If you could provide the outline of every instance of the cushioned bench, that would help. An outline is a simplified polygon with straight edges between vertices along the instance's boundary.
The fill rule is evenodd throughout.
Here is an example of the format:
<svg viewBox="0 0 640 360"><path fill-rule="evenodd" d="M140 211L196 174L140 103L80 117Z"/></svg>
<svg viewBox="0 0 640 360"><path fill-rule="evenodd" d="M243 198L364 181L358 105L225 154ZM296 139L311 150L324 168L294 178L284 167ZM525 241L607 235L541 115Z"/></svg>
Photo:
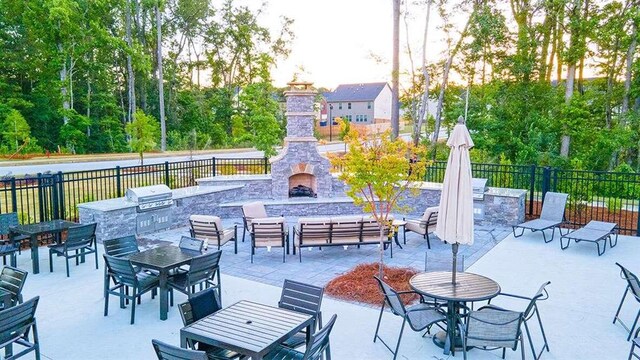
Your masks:
<svg viewBox="0 0 640 360"><path fill-rule="evenodd" d="M359 247L361 245L376 245L380 243L380 232L378 224L374 218L365 216L343 216L339 217L300 218L297 225L294 228L293 250L295 255L296 249L299 253L299 257L301 262L302 253L301 248L308 247L343 246L355 245ZM389 228L385 228L384 233L385 238L384 243L385 250L389 246L392 258L392 240L389 236Z"/></svg>

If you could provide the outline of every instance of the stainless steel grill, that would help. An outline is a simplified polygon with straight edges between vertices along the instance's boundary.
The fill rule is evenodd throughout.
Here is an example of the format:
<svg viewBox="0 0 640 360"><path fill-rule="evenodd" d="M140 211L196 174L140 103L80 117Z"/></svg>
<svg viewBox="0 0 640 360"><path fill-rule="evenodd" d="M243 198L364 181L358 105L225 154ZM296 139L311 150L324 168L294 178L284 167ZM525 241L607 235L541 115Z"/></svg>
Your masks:
<svg viewBox="0 0 640 360"><path fill-rule="evenodd" d="M172 217L171 206L173 205L172 192L170 188L165 185L154 185L145 187L133 188L127 189L125 195L126 200L137 204L136 210L138 213L136 220L137 226L136 233L139 234L162 230L171 227L172 221Z"/></svg>
<svg viewBox="0 0 640 360"><path fill-rule="evenodd" d="M473 178L472 181L473 195L473 199L476 200L484 200L484 194L488 188L487 183L488 179L480 178Z"/></svg>

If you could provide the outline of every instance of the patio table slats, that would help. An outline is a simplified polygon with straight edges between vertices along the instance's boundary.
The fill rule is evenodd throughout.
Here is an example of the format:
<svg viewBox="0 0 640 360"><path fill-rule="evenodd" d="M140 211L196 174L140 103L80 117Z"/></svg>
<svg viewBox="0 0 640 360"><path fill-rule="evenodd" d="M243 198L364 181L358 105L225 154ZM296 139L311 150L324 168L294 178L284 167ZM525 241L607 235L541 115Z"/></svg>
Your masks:
<svg viewBox="0 0 640 360"><path fill-rule="evenodd" d="M467 301L477 301L489 299L495 296L501 289L494 281L483 276L471 273L459 273L456 287L451 282L451 272L442 272L432 272L415 275L411 281L412 287L420 292L436 298L444 300Z"/></svg>

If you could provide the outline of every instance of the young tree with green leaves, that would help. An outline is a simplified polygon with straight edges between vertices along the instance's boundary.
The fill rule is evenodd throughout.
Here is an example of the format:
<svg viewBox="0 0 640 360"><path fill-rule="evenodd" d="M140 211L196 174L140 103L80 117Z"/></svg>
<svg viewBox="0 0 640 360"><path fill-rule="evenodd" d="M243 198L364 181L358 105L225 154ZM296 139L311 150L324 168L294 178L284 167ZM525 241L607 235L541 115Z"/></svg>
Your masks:
<svg viewBox="0 0 640 360"><path fill-rule="evenodd" d="M426 149L422 146L417 146L400 138L392 139L391 132L366 136L351 127L344 139L349 149L342 157L335 156L331 157L332 166L343 169L339 177L348 186L347 195L353 199L355 204L363 207L364 211L369 212L378 223L380 230L380 255L379 266L381 279L383 275L385 227L393 230L391 214L395 211L407 211L406 207L402 206L400 202L406 192L415 189L424 176L427 164ZM345 126L346 122L342 121L341 126Z"/></svg>
<svg viewBox="0 0 640 360"><path fill-rule="evenodd" d="M131 139L130 143L131 149L139 154L141 162L143 166L143 158L144 152L154 149L157 145L157 140L160 134L159 124L155 118L145 113L138 109L135 114L134 119L131 123L127 124L125 129Z"/></svg>
<svg viewBox="0 0 640 360"><path fill-rule="evenodd" d="M5 118L2 124L2 138L9 150L13 152L18 151L21 145L28 141L30 134L30 128L26 120L18 110L12 109Z"/></svg>

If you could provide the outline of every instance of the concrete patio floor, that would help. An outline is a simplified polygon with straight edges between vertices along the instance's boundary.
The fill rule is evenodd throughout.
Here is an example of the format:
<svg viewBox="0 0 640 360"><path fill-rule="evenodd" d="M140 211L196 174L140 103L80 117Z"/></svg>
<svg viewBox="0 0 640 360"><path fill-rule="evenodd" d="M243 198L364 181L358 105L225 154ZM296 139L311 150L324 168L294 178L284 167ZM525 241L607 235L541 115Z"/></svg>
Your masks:
<svg viewBox="0 0 640 360"><path fill-rule="evenodd" d="M598 258L594 244L574 244L566 251L561 250L557 239L548 245L543 242L540 234L528 234L516 239L510 236L477 246L488 249L466 270L487 276L497 281L505 292L531 296L544 281L550 280L550 299L539 304L552 351L544 354L541 359L626 359L630 346L623 328L610 322L626 285L614 263L619 262L636 272L640 272L637 260L640 249L639 238L621 236L617 246ZM40 249L41 273L37 275L29 274L24 290L25 299L40 295L37 318L43 358L59 360L76 359L154 359L151 338L179 345L179 330L182 324L176 307L170 309L168 321L159 321L159 302L146 294L136 311L136 325L129 325L129 309L119 309L116 298L112 296L109 317L103 317L103 264L100 257L100 269L96 271L92 258L85 264L71 267L71 278L66 278L62 259L54 259L54 272L49 274L46 249ZM318 269L316 263L323 263L332 256L339 256L344 263L374 261L377 253L375 247L323 250L319 261L308 254L301 264L291 255L283 265L277 251L268 253L264 249L256 256L256 264L250 265L247 251L248 243L240 243L241 253L234 255L231 247L225 247L222 264L223 298L225 306L243 299L276 305L280 294L280 280L275 276L255 276L263 271L280 272L279 276L307 279L312 282L325 281L308 274ZM392 359L391 355L382 344L372 342L379 309L341 301L325 297L322 310L326 320L331 314L338 313L338 320L331 336L332 359ZM398 359L462 359L462 354L447 356L427 338L406 328ZM399 265L413 261L419 269L423 266L425 245L421 238L413 234L406 239L414 246L395 250L393 264ZM382 337L392 342L396 340L401 320L387 312L383 319ZM470 350L469 359L499 359L500 352ZM639 306L630 299L621 316L631 322ZM19 267L31 270L28 253L24 253L17 258ZM435 240L433 253L447 255L447 247ZM523 309L526 304L495 300L496 304ZM520 359L519 352L507 351L507 359ZM540 347L537 326L533 326L535 344ZM184 228L162 235L176 235L187 232ZM185 295L176 294L176 303L186 301ZM526 358L532 358L526 343ZM335 263L332 272L340 272ZM500 229L501 237L507 233Z"/></svg>

